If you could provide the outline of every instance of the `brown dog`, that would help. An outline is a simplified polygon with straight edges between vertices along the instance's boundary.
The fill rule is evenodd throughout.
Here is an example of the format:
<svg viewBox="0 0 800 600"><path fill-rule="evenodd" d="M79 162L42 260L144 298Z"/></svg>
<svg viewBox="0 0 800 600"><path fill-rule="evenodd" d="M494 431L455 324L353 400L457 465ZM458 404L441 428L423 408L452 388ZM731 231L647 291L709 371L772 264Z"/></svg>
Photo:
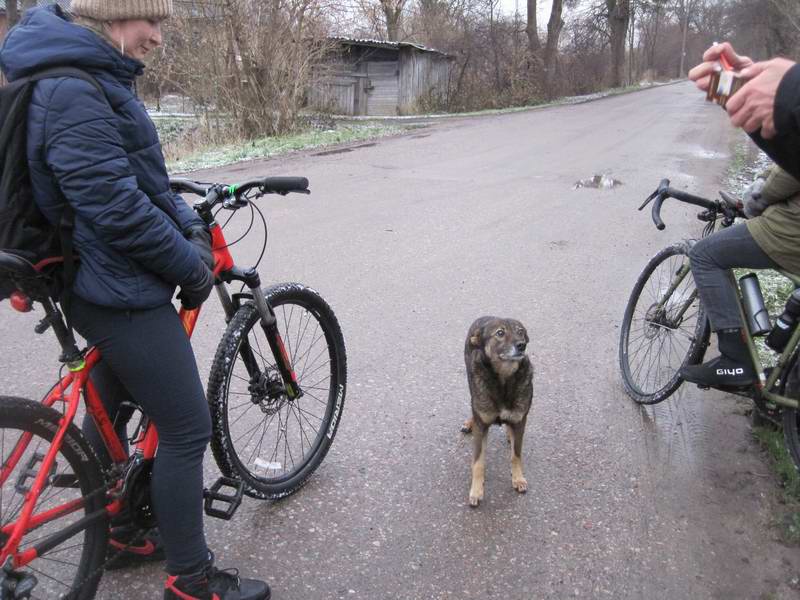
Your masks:
<svg viewBox="0 0 800 600"><path fill-rule="evenodd" d="M525 327L517 320L486 316L476 320L470 327L465 344L465 360L471 400L472 417L464 423L461 431L474 434L474 451L472 467L472 478L469 500L470 506L477 507L484 494L486 433L492 424L504 424L512 450L511 458L512 486L520 493L527 492L527 482L523 474L521 454L523 437L528 413L532 404L533 384L533 368L525 351L529 338Z"/></svg>

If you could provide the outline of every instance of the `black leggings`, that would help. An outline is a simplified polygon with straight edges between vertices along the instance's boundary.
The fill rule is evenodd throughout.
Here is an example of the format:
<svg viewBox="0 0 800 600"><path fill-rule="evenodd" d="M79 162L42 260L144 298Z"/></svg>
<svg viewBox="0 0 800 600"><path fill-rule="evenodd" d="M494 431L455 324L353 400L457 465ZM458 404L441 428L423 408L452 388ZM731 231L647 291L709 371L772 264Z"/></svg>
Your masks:
<svg viewBox="0 0 800 600"><path fill-rule="evenodd" d="M130 411L118 410L121 402L134 401L155 424L159 437L159 445L154 464L151 490L152 500L167 557L166 570L172 574L187 572L207 560L208 554L203 527L203 455L211 434L211 419L190 342L174 307L170 305L144 310L125 310L102 307L73 296L69 309L75 329L101 352L102 359L92 372L92 378L112 419L117 415L117 432L124 438ZM107 453L92 420L87 415L83 427L84 433L102 458L107 459Z"/></svg>

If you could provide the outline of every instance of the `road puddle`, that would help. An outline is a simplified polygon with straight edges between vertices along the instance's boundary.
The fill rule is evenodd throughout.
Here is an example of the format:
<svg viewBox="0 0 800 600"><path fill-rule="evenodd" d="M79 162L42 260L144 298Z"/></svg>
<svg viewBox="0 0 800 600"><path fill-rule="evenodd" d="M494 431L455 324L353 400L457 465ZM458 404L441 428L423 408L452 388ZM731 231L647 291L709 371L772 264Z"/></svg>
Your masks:
<svg viewBox="0 0 800 600"><path fill-rule="evenodd" d="M622 181L616 179L606 174L598 174L590 178L577 181L574 185L573 189L587 188L602 189L611 189L623 185Z"/></svg>

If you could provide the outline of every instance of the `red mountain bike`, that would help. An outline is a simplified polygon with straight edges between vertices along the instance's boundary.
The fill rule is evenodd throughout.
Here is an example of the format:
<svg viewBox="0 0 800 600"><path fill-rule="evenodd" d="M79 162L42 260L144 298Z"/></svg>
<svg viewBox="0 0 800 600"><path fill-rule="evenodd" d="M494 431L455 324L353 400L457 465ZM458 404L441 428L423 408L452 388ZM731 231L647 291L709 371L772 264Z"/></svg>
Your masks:
<svg viewBox="0 0 800 600"><path fill-rule="evenodd" d="M38 302L46 314L36 327L37 334L52 328L62 348L60 360L68 371L41 402L0 396L0 598L94 598L105 564L115 556L108 554L109 519L124 513L143 534L156 524L150 504L149 481L159 439L155 427L143 413L130 439L131 453L126 453L89 375L101 358L97 348L79 349L53 296L54 260L33 264L12 253L0 252L0 268L18 287L10 299L13 307L26 313ZM251 209L251 228L256 212L262 217L266 240L266 219L252 200L267 194L309 193L306 178L261 178L233 186L207 185L181 179L170 180L173 190L203 196L193 207L211 229L215 262L216 287L228 324L219 344L210 373L207 394L213 424L212 451L223 476L205 492L205 511L210 515L230 520L244 495L263 499L284 497L300 488L323 460L337 431L346 391L346 355L341 329L329 305L314 290L293 282L262 289L257 269L236 267L215 215L222 210ZM82 400L101 433L112 463L103 465L73 421ZM192 335L200 310L180 310L187 334ZM230 293L227 285L236 282L243 284L239 293Z"/></svg>

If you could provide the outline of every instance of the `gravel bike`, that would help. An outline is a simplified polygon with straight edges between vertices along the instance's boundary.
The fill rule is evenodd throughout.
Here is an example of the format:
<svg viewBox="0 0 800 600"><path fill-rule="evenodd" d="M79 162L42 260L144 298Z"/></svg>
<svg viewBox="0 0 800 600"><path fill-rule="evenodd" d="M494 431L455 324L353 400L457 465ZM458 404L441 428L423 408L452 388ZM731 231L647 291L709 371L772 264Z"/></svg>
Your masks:
<svg viewBox="0 0 800 600"><path fill-rule="evenodd" d="M623 384L628 395L637 403L645 405L660 403L674 393L683 382L678 370L684 365L701 363L709 345L710 327L693 280L688 254L695 240L684 240L662 249L647 264L633 287L623 318L619 346L619 361ZM776 421L782 421L786 445L796 465L800 469L800 382L798 378L798 358L800 342L800 327L796 328L774 366L765 368L759 355L739 293L739 310L753 366L759 378L756 383L745 388L718 388L724 391L753 399L760 413ZM660 215L664 200L671 198L703 208L696 218L706 223L702 236L711 235L717 226L729 227L739 218L745 218L740 202L726 192L720 192L721 200L710 200L669 187L669 181L665 178L638 209L643 210L652 200L652 220L660 231L666 227ZM800 275L779 271L781 275L800 288ZM739 292L738 283L731 272L731 277Z"/></svg>
<svg viewBox="0 0 800 600"><path fill-rule="evenodd" d="M57 258L34 264L15 254L0 251L0 268L18 287L9 300L14 308L25 313L41 304L45 316L34 328L38 334L52 328L60 345L63 375L41 402L0 396L0 598L64 598L87 600L94 597L106 563L114 558L108 540L110 518L124 515L140 532L140 537L157 524L150 504L149 481L159 440L154 424L139 410L139 422L129 439L131 451L126 452L89 374L102 357L96 348L79 349L53 294ZM302 487L329 451L340 421L346 393L346 354L341 330L333 311L315 290L294 282L262 288L257 269L236 267L216 216L220 212L250 207L250 225L241 239L252 229L257 213L264 225L263 258L267 239L266 219L252 201L266 194L308 193L308 179L295 177L267 177L229 186L174 179L169 182L174 191L200 195L193 208L209 226L213 242L215 288L224 310L227 326L219 342L209 376L207 397L213 425L211 449L223 476L204 492L206 514L230 520L245 495L262 499L284 497ZM81 401L95 421L112 461L103 465L74 422ZM179 310L187 334L192 335L201 310ZM240 292L231 293L227 285L241 283Z"/></svg>

